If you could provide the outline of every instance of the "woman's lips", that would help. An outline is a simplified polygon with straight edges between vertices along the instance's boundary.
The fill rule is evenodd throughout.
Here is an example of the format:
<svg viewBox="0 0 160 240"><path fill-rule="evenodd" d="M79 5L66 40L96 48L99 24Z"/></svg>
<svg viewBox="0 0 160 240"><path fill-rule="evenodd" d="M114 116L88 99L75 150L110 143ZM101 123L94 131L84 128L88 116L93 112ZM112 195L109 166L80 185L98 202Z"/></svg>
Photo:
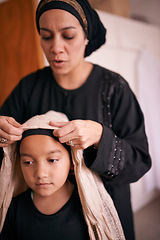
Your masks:
<svg viewBox="0 0 160 240"><path fill-rule="evenodd" d="M58 60L57 62L57 60L53 60L52 62L51 60L51 63L54 67L59 68L63 67L65 65L66 61L62 60Z"/></svg>

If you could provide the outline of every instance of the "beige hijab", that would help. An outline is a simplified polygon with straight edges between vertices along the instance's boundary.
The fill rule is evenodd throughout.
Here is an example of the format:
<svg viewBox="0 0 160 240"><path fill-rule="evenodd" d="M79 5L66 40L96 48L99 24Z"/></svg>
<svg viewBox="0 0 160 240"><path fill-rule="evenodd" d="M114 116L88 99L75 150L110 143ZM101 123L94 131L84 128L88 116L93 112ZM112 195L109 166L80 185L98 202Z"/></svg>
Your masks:
<svg viewBox="0 0 160 240"><path fill-rule="evenodd" d="M119 218L115 208L112 200L110 196L105 189L100 177L94 172L87 168L84 163L83 154L83 150L78 150L73 147L71 149L72 155L72 159L74 166L74 171L77 184L82 207L85 220L88 226L88 230L89 234L91 240L123 240L125 239ZM4 153L4 157L1 168L0 173L0 185L1 189L0 196L0 230L1 232L4 223L8 208L10 204L12 197L17 195L27 189L20 167L19 161L16 161L17 157L17 143L13 143L7 147L3 148ZM30 119L26 123L27 127L24 129L37 129L35 128L55 129L55 127L50 126L49 123L50 120L57 122L67 122L68 120L65 114L53 111L50 111L45 114L36 116Z"/></svg>

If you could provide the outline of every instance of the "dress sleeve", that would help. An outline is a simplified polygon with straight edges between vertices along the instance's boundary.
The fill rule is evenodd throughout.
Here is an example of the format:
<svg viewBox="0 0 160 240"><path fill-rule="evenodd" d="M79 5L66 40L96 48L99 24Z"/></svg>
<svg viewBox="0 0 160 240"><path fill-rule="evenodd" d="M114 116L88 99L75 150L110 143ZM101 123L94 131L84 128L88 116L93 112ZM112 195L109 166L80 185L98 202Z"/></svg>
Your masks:
<svg viewBox="0 0 160 240"><path fill-rule="evenodd" d="M0 110L0 115L3 116L7 116L12 117L17 121L22 124L25 120L26 110L27 103L28 101L28 97L31 91L30 85L25 83L27 83L27 78L29 81L29 76L20 81L19 83L14 89L6 100L2 106Z"/></svg>
<svg viewBox="0 0 160 240"><path fill-rule="evenodd" d="M99 173L106 182L114 183L119 184L126 184L131 183L136 181L140 178L150 169L151 165L151 160L148 151L148 147L147 138L145 132L144 120L142 112L138 103L135 96L129 87L128 83L121 78L118 84L112 84L106 99L107 99L106 108L106 116L109 120L107 125L103 124L103 132L100 144L96 154L94 153L91 154L95 159L90 166L91 169Z"/></svg>
<svg viewBox="0 0 160 240"><path fill-rule="evenodd" d="M2 106L0 110L0 116L9 116L15 118L18 122L22 123L23 122L22 120L23 110L21 113L21 109L25 109L22 106L21 90L21 86L18 85L13 91L10 95L6 100ZM3 156L3 150L1 146L0 149L0 169L1 167ZM18 100L21 99L21 101Z"/></svg>
<svg viewBox="0 0 160 240"><path fill-rule="evenodd" d="M26 116L28 101L28 97L31 91L31 88L29 84L26 84L27 81L25 81L30 79L30 77L28 75L24 80L22 79L19 83L14 89L5 101L1 108L0 109L0 115L3 116L7 116L12 117L18 122L22 124L23 123L27 120L25 118ZM1 147L0 150L0 168L1 166L1 165L3 157L3 151Z"/></svg>

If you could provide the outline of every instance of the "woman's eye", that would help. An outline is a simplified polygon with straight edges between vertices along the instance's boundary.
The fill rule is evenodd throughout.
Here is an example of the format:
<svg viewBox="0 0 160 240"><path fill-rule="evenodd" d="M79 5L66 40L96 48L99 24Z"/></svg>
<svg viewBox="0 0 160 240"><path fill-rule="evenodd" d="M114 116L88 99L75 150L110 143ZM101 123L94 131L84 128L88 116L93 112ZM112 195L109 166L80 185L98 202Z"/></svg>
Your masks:
<svg viewBox="0 0 160 240"><path fill-rule="evenodd" d="M49 36L42 36L40 37L44 40L49 40L53 37Z"/></svg>
<svg viewBox="0 0 160 240"><path fill-rule="evenodd" d="M75 37L73 36L64 36L64 38L68 40L71 40Z"/></svg>

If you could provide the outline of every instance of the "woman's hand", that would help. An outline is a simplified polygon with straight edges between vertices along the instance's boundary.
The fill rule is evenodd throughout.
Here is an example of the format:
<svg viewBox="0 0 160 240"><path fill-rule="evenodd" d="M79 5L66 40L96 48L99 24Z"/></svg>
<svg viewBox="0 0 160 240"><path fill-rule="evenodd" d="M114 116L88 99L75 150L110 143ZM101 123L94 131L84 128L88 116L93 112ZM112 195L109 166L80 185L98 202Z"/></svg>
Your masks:
<svg viewBox="0 0 160 240"><path fill-rule="evenodd" d="M21 139L23 131L22 126L24 126L20 124L13 118L12 117L0 116L0 147L5 147L12 143Z"/></svg>
<svg viewBox="0 0 160 240"><path fill-rule="evenodd" d="M50 125L58 127L60 129L55 129L53 132L54 136L58 137L60 142L62 143L66 143L73 146L78 149L85 149L90 146L93 145L98 148L101 138L103 130L103 128L101 124L94 121L88 120L71 120L73 121L65 122L50 122Z"/></svg>

